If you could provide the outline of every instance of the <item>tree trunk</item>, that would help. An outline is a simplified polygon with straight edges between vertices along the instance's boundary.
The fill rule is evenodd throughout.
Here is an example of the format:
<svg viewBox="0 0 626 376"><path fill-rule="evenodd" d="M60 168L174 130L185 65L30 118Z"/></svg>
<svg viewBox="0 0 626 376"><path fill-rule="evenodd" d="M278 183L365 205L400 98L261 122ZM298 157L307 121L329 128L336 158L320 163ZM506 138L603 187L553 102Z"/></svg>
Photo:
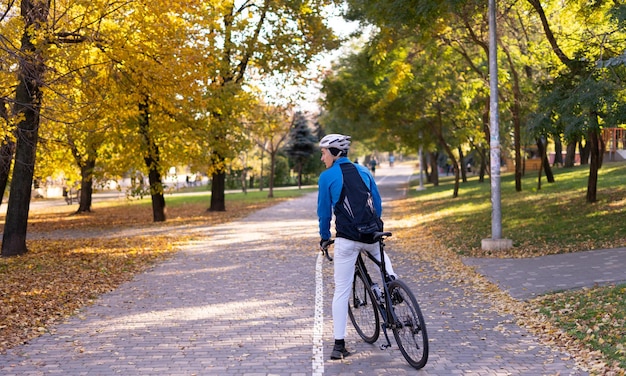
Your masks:
<svg viewBox="0 0 626 376"><path fill-rule="evenodd" d="M81 184L78 198L79 206L77 213L91 212L93 188L93 173L96 163L97 155L96 148L90 148L85 157L83 157L74 142L73 138L68 137L68 141L73 155L76 162L80 168L81 172ZM82 161L86 159L85 163Z"/></svg>
<svg viewBox="0 0 626 376"><path fill-rule="evenodd" d="M438 124L433 124L433 132L436 136L439 143L444 149L447 155L450 159L452 163L454 170L455 178L455 182L453 190L453 198L458 197L459 185L459 164L452 151L452 148L447 144L442 132L441 129L443 125L442 122L441 110L439 110L437 118Z"/></svg>
<svg viewBox="0 0 626 376"><path fill-rule="evenodd" d="M452 165L455 179L453 189L453 193L452 197L454 198L458 197L459 187L460 174L459 173L459 164L454 155L452 152L452 150L448 145L444 144L443 146L452 162Z"/></svg>
<svg viewBox="0 0 626 376"><path fill-rule="evenodd" d="M16 89L14 113L22 117L17 125L16 136L15 162L2 242L2 256L12 256L27 253L26 241L29 207L31 197L39 129L43 79L45 67L44 58L33 44L31 33L47 20L49 11L48 2L23 0L21 4L21 16L24 21L24 31L21 41L21 57L18 69L18 84Z"/></svg>
<svg viewBox="0 0 626 376"><path fill-rule="evenodd" d="M79 199L79 207L76 213L91 212L92 199L93 191L93 170L96 163L95 159L88 159L88 161L81 166L81 185Z"/></svg>
<svg viewBox="0 0 626 376"><path fill-rule="evenodd" d="M603 156L601 152L602 149L599 138L599 130L597 122L597 115L590 115L590 117L595 126L590 126L587 134L588 144L590 147L590 154L589 173L586 200L589 203L593 203L597 201L597 186L598 172L601 166Z"/></svg>
<svg viewBox="0 0 626 376"><path fill-rule="evenodd" d="M587 190L586 195L586 202L593 203L597 201L597 185L598 171L596 158L592 152L591 157L591 162L589 165L589 173Z"/></svg>
<svg viewBox="0 0 626 376"><path fill-rule="evenodd" d="M244 167L241 174L240 181L242 192L247 195L247 188L248 190L247 183L247 169L248 168Z"/></svg>
<svg viewBox="0 0 626 376"><path fill-rule="evenodd" d="M602 167L606 150L606 145L604 140L601 135L599 125L598 126L596 136L596 138L598 146L598 158L597 163L598 171ZM595 122L597 125L597 120Z"/></svg>
<svg viewBox="0 0 626 376"><path fill-rule="evenodd" d="M575 163L576 145L577 144L574 140L574 142L568 142L566 146L566 155L564 163L564 167L569 168L573 167Z"/></svg>
<svg viewBox="0 0 626 376"><path fill-rule="evenodd" d="M263 187L264 175L263 176L264 170L264 148L262 148L261 151L261 165L260 172L259 187L259 191L263 191Z"/></svg>
<svg viewBox="0 0 626 376"><path fill-rule="evenodd" d="M152 167L149 171L149 180L151 197L152 201L153 217L153 222L163 222L166 220L165 211L165 204L162 181L160 173L156 167Z"/></svg>
<svg viewBox="0 0 626 376"><path fill-rule="evenodd" d="M15 142L9 137L5 137L5 138L0 146L0 204L3 202L9 177L12 162L15 150ZM5 121L5 127L8 127L9 116L6 109L8 105L6 98L0 98L0 118Z"/></svg>
<svg viewBox="0 0 626 376"><path fill-rule="evenodd" d="M486 161L487 161L486 155L487 155L485 148L481 148L481 156L479 174L479 182L483 183L484 182L484 178L487 171L487 165Z"/></svg>
<svg viewBox="0 0 626 376"><path fill-rule="evenodd" d="M149 172L148 176L149 178L150 192L152 201L153 217L153 222L162 222L166 220L165 213L165 206L164 193L161 175L159 171L160 165L160 156L159 149L152 138L149 131L149 103L147 97L145 100L139 104L139 124L140 132L144 140L146 150L144 156L144 161Z"/></svg>
<svg viewBox="0 0 626 376"><path fill-rule="evenodd" d="M432 183L436 188L439 184L439 172L437 163L438 157L438 152L431 152L430 160L431 170L430 183Z"/></svg>
<svg viewBox="0 0 626 376"><path fill-rule="evenodd" d="M540 165L538 171L537 191L541 190L541 180L543 168L544 160L542 157L540 160Z"/></svg>
<svg viewBox="0 0 626 376"><path fill-rule="evenodd" d="M431 176L432 172L432 168L430 165L429 161L431 158L433 153L423 152L422 155L420 162L420 166L423 166L422 172L424 173L425 181L428 183L432 183L432 179ZM429 169L430 166L430 171Z"/></svg>
<svg viewBox="0 0 626 376"><path fill-rule="evenodd" d="M543 163L542 161L544 171L546 175L547 182L550 183L554 183L555 181L554 175L552 171L552 169L547 156L547 151L545 147L544 146L543 155Z"/></svg>
<svg viewBox="0 0 626 376"><path fill-rule="evenodd" d="M245 153L244 155L243 153L242 164L243 168L242 169L240 177L241 188L243 193L247 195L247 173L249 169L247 166L247 153Z"/></svg>
<svg viewBox="0 0 626 376"><path fill-rule="evenodd" d="M562 149L563 149L561 140L560 135L556 134L555 136L554 134L555 152L555 157L554 161L553 166L559 166L563 165Z"/></svg>
<svg viewBox="0 0 626 376"><path fill-rule="evenodd" d="M544 171L546 175L547 182L554 183L555 180L550 165L547 155L546 145L544 142L543 138L537 138L536 143L538 148L538 152L541 159L540 170Z"/></svg>
<svg viewBox="0 0 626 376"><path fill-rule="evenodd" d="M302 187L302 173L304 166L304 162L301 160L298 164L298 189L301 189Z"/></svg>
<svg viewBox="0 0 626 376"><path fill-rule="evenodd" d="M226 173L221 170L219 172L213 173L212 178L211 195L210 206L208 211L226 211L225 204L225 179Z"/></svg>
<svg viewBox="0 0 626 376"><path fill-rule="evenodd" d="M457 148L459 155L461 177L461 181L465 183L466 181L467 183L467 173L466 175L467 170L466 165L464 160L465 158L461 147L459 145Z"/></svg>
<svg viewBox="0 0 626 376"><path fill-rule="evenodd" d="M276 154L277 150L275 151L270 153L270 170L269 183L269 187L268 198L272 198L274 197L273 192L274 185L275 165Z"/></svg>
<svg viewBox="0 0 626 376"><path fill-rule="evenodd" d="M590 149L590 141L588 140L587 139L584 146L582 140L580 140L578 144L579 146L580 164L582 165L586 165L589 163Z"/></svg>

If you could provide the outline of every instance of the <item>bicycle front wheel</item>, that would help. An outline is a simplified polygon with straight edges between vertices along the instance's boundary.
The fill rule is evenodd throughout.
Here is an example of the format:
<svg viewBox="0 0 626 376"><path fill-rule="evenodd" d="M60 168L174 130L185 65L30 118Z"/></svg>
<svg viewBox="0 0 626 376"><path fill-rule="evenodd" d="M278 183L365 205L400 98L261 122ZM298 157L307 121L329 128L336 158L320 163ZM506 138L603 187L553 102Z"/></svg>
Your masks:
<svg viewBox="0 0 626 376"><path fill-rule="evenodd" d="M394 313L397 319L396 323L393 327L393 333L400 350L407 362L413 367L417 369L421 369L426 365L428 358L428 339L424 317L415 298L407 284L400 280L395 280L390 283L389 288Z"/></svg>
<svg viewBox="0 0 626 376"><path fill-rule="evenodd" d="M361 273L357 271L354 277L352 292L349 299L349 316L352 323L357 332L364 341L368 343L373 343L378 339L380 332L380 318L375 299L372 290L365 282Z"/></svg>

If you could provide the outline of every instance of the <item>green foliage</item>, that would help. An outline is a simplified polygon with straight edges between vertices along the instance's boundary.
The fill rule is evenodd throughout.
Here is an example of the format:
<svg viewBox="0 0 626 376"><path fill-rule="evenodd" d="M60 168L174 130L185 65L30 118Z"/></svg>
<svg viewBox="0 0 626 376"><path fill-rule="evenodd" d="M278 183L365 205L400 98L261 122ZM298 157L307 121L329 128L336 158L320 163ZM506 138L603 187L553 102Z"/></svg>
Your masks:
<svg viewBox="0 0 626 376"><path fill-rule="evenodd" d="M274 182L275 186L284 186L292 184L289 163L288 158L282 155L278 155L276 158L276 162L274 174Z"/></svg>
<svg viewBox="0 0 626 376"><path fill-rule="evenodd" d="M322 86L328 111L323 119L328 129L350 134L373 149L391 151L403 148L416 151L422 146L429 151L441 146L442 136L454 149L458 145L472 143L473 147L483 144L484 136L481 114L484 109L485 92L481 82L473 78L463 65L462 60L451 47L443 46L435 40L424 42L412 37L408 37L385 49L384 58L379 57L380 51L375 50L379 44L377 40L372 41L369 47L345 59L335 75L327 77Z"/></svg>
<svg viewBox="0 0 626 376"><path fill-rule="evenodd" d="M621 29L622 29L626 28L626 4L615 4L609 12L610 17L616 22Z"/></svg>
<svg viewBox="0 0 626 376"><path fill-rule="evenodd" d="M445 15L448 6L452 6L462 2L456 1L437 0L433 1L423 1L409 0L389 2L379 1L370 1L348 0L349 9L346 16L348 19L357 20L365 20L370 23L380 27L399 28L426 28L431 27Z"/></svg>
<svg viewBox="0 0 626 376"><path fill-rule="evenodd" d="M375 0L369 2L349 1L349 17L377 26L365 48L343 59L333 74L328 76L322 86L328 111L323 120L328 129L351 134L383 149L398 144L414 151L421 145L427 151L445 151L450 159L477 150L484 155L489 139L488 121L494 118L489 107L488 65L489 37L485 2L469 0L449 1L401 1L391 4ZM539 138L582 142L594 146L602 128L618 126L626 121L624 106L626 76L622 56L626 34L621 26L621 9L608 2L567 2L526 0L498 7L498 40L500 47L498 63L498 118L503 155L521 155L523 147ZM590 148L592 170L589 174L587 200L593 203L597 187L596 169L602 157L596 148Z"/></svg>

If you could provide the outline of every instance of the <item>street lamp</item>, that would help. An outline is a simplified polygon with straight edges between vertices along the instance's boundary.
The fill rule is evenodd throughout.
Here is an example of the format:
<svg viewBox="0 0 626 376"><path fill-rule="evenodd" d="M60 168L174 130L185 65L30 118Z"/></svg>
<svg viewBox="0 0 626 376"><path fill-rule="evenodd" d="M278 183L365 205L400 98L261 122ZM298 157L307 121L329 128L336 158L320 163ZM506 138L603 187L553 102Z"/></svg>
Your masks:
<svg viewBox="0 0 626 376"><path fill-rule="evenodd" d="M508 239L502 239L501 212L500 179L500 151L499 128L498 89L497 41L496 22L496 0L489 0L489 65L490 87L490 139L491 183L492 221L492 233L491 238L481 240L481 246L483 250L500 250L507 249L512 247L512 240Z"/></svg>

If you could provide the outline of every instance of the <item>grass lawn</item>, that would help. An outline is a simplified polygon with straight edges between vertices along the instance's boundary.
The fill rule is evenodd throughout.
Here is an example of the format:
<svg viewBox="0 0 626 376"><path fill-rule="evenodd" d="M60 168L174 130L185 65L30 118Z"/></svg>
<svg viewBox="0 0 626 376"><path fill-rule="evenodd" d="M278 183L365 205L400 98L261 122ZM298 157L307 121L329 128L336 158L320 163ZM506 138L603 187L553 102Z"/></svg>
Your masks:
<svg viewBox="0 0 626 376"><path fill-rule="evenodd" d="M445 176L438 187L428 186L425 191L411 191L412 196L424 213L424 219L441 232L441 237L447 246L462 255L486 257L523 257L626 246L626 163L605 163L599 174L597 195L598 201L592 205L585 202L588 170L586 166L569 169L554 168L555 183L547 183L544 176L541 189L537 190L537 172L527 173L523 180L521 192L516 192L513 174L502 174L501 181L502 238L513 239L514 246L510 251L493 253L481 251L481 240L491 237L491 215L490 184L488 178L481 184L476 176L470 176L467 183L461 183L458 198L452 198L453 181Z"/></svg>

